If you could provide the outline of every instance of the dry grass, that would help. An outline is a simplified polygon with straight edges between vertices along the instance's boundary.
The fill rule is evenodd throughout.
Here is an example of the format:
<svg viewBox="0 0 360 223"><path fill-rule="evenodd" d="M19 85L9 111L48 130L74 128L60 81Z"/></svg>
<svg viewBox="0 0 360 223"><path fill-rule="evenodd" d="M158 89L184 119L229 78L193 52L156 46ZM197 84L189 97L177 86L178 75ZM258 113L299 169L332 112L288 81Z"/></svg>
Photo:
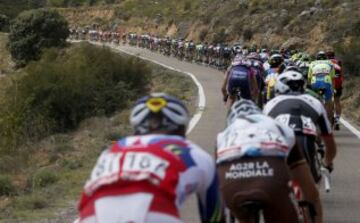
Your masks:
<svg viewBox="0 0 360 223"><path fill-rule="evenodd" d="M360 126L360 91L358 90L357 89L360 84L360 78L358 77L356 78L352 76L353 77L346 77L348 78L346 82L345 83L343 93L343 102L342 100L343 106L343 111L344 115L352 121L356 122L357 125Z"/></svg>

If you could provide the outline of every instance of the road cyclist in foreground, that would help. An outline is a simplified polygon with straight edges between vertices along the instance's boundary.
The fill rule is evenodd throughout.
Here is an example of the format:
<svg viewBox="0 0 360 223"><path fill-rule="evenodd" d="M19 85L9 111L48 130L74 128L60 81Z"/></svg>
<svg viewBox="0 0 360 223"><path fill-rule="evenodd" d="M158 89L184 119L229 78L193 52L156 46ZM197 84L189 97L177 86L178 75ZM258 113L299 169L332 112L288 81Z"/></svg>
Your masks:
<svg viewBox="0 0 360 223"><path fill-rule="evenodd" d="M296 141L293 130L287 126L263 114L254 102L247 100L241 100L235 102L228 113L225 130L218 135L217 140L216 156L220 182L220 188L226 205L234 216L242 223L250 223L255 221L258 212L262 210L263 216L266 223L294 223L301 222L300 210L289 182L293 180L297 181L302 189L303 197L311 211L311 215L316 216L316 223L322 222L322 209L318 191L306 161Z"/></svg>
<svg viewBox="0 0 360 223"><path fill-rule="evenodd" d="M135 130L135 135L123 138L116 142L101 154L90 176L85 185L78 208L80 216L78 222L85 223L182 223L179 214L179 208L190 194L196 193L198 197L201 219L202 223L219 222L224 222L222 204L218 184L215 163L211 156L201 148L185 138L185 134L189 119L189 112L182 102L175 98L162 93L154 93L137 101L130 115L130 121Z"/></svg>
<svg viewBox="0 0 360 223"><path fill-rule="evenodd" d="M305 93L305 89L306 81L301 73L294 71L286 71L277 77L275 88L276 97L269 101L264 108L264 113L272 117L293 129L295 133L298 144L300 145L307 160L310 166L315 182L319 182L321 177L320 167L317 158L317 153L316 142L318 134L326 147L323 165L330 173L333 169L333 161L336 155L336 146L334 136L332 132L332 128L323 105L319 100L312 96Z"/></svg>

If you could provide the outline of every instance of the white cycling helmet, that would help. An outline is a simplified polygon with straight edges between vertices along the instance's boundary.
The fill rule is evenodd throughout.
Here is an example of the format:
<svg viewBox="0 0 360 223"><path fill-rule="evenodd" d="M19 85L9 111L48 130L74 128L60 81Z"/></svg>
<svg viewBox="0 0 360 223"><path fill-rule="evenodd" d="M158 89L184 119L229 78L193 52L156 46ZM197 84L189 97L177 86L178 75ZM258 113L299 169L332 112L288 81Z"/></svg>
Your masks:
<svg viewBox="0 0 360 223"><path fill-rule="evenodd" d="M164 130L169 132L178 130L182 128L186 129L189 121L189 114L187 109L181 101L174 97L168 95L164 93L154 93L149 96L146 96L138 100L132 110L130 117L130 124L134 127L137 134L146 134L150 133L154 131L162 131Z"/></svg>
<svg viewBox="0 0 360 223"><path fill-rule="evenodd" d="M276 94L287 94L293 92L303 92L304 90L305 81L303 75L299 72L291 70L292 71L287 71L281 74L276 78L275 91Z"/></svg>
<svg viewBox="0 0 360 223"><path fill-rule="evenodd" d="M228 113L227 118L227 126L228 126L233 123L236 119L250 115L254 114L258 114L262 113L262 112L258 106L252 101L250 100L242 99L240 100L235 102Z"/></svg>

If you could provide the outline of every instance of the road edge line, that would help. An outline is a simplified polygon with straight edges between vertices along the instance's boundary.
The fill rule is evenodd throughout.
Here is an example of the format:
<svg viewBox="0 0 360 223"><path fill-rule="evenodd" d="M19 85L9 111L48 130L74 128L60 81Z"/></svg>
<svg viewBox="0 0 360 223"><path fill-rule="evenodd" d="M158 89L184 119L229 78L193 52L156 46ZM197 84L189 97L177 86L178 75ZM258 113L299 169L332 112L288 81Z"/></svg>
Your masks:
<svg viewBox="0 0 360 223"><path fill-rule="evenodd" d="M352 125L346 120L344 118L340 118L340 122L349 130L356 136L360 139L360 131Z"/></svg>

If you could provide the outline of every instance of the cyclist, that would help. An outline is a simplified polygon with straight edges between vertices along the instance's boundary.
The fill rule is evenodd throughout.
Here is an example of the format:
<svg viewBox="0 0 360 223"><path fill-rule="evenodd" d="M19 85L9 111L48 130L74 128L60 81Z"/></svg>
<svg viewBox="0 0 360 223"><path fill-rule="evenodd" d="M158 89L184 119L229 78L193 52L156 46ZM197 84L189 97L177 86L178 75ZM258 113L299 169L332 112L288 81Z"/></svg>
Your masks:
<svg viewBox="0 0 360 223"><path fill-rule="evenodd" d="M131 113L130 120L135 129L135 135L123 138L102 153L85 185L79 205L80 223L103 223L129 222L138 223L142 222L151 223L181 223L178 210L190 193L198 193L200 211L202 222L223 222L222 208L214 160L204 150L185 138L186 127L189 120L189 114L183 103L176 98L160 93L156 93L138 100Z"/></svg>
<svg viewBox="0 0 360 223"><path fill-rule="evenodd" d="M324 107L321 102L312 96L305 93L305 80L302 74L296 71L287 71L278 76L275 88L277 96L268 102L264 108L264 113L293 128L296 135L298 144L302 146L305 156L308 161L315 181L319 182L321 175L316 168L314 159L316 154L315 143L317 135L317 128L319 129L321 138L325 144L326 148L325 155L324 164L331 172L333 164L332 164L336 154L336 146L331 126L328 119Z"/></svg>
<svg viewBox="0 0 360 223"><path fill-rule="evenodd" d="M229 109L233 103L240 97L246 99L257 101L258 92L259 92L258 84L255 71L251 67L251 61L245 57L241 55L237 55L225 73L224 81L221 89L225 103L226 101Z"/></svg>
<svg viewBox="0 0 360 223"><path fill-rule="evenodd" d="M307 81L308 78L307 77L310 64L310 56L308 54L304 53L303 53L301 58L296 62L296 65L300 68L301 72Z"/></svg>
<svg viewBox="0 0 360 223"><path fill-rule="evenodd" d="M343 74L342 73L342 65L341 61L336 58L335 57L335 52L332 50L330 50L326 52L326 54L328 58L332 63L334 67L335 71L335 75L333 80L334 88L334 97L335 115L334 126L335 124L335 129L338 130L340 129L339 121L341 116L342 110L341 103L340 99L342 95L342 85L344 78Z"/></svg>
<svg viewBox="0 0 360 223"><path fill-rule="evenodd" d="M315 207L317 215L317 222L322 222L322 210L318 191L307 164L300 149L297 145L295 139L292 129L263 114L259 108L251 100L241 100L234 103L229 112L227 118L227 125L225 130L218 135L216 152L221 191L226 205L241 223L253 222L251 216L248 216L244 209L245 204L253 201L262 204L263 213L266 223L295 223L299 222L298 210L298 206L291 189L289 183L291 179L296 180L300 185L303 190L305 200L312 204Z"/></svg>
<svg viewBox="0 0 360 223"><path fill-rule="evenodd" d="M265 89L266 91L264 92L265 94L264 100L265 102L269 100L275 96L274 91L274 87L276 82L276 78L278 74L282 72L285 68L284 62L284 58L279 54L274 54L270 57L269 62L270 68L267 70L266 71L265 83L266 87Z"/></svg>
<svg viewBox="0 0 360 223"><path fill-rule="evenodd" d="M335 75L335 71L332 63L327 57L324 51L320 51L316 56L316 60L311 63L309 68L308 75L308 82L313 90L319 92L323 92L323 98L325 102L325 106L329 119L333 125L333 90L332 81Z"/></svg>

